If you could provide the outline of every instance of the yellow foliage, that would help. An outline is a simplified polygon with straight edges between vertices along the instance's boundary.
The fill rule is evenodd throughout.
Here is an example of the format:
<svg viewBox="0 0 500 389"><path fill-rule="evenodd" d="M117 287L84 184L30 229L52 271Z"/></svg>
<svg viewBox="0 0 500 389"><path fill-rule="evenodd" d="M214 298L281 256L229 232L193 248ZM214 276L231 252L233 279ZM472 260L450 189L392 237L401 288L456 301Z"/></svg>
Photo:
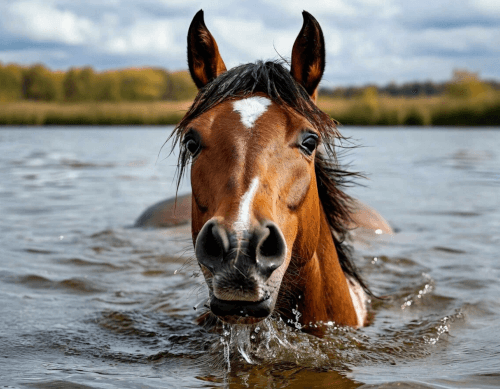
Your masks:
<svg viewBox="0 0 500 389"><path fill-rule="evenodd" d="M120 75L116 72L104 72L96 76L95 91L95 99L98 101L104 101L117 102L121 100L120 87Z"/></svg>
<svg viewBox="0 0 500 389"><path fill-rule="evenodd" d="M170 80L166 94L166 99L171 100L177 101L190 100L194 99L197 93L197 89L188 71L180 71L169 74L169 80Z"/></svg>
<svg viewBox="0 0 500 389"><path fill-rule="evenodd" d="M372 110L376 110L378 107L378 95L377 88L374 86L369 86L364 89L361 96L361 99L364 104Z"/></svg>
<svg viewBox="0 0 500 389"><path fill-rule="evenodd" d="M23 71L21 67L17 65L13 65L11 64L3 67L0 63L0 102L16 101L22 98L22 87Z"/></svg>
<svg viewBox="0 0 500 389"><path fill-rule="evenodd" d="M128 69L120 71L119 73L121 80L120 94L124 100L135 101L149 101L161 99L166 86L166 78L161 70L146 68L144 69Z"/></svg>
<svg viewBox="0 0 500 389"><path fill-rule="evenodd" d="M464 70L454 70L452 82L448 85L447 90L448 94L453 98L474 99L481 99L486 97L493 92L490 86L482 82L479 78L478 74Z"/></svg>

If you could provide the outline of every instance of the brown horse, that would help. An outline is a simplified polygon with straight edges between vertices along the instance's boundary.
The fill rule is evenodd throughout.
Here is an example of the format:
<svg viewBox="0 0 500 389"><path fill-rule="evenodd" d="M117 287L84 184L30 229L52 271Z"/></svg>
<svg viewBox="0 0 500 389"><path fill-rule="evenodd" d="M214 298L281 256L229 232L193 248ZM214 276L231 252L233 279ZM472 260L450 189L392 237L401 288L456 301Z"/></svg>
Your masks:
<svg viewBox="0 0 500 389"><path fill-rule="evenodd" d="M192 235L196 256L208 286L210 311L225 322L246 324L258 322L275 312L285 319L296 319L299 311L301 324L321 321L359 327L367 323L366 287L351 261L343 241L351 222L353 200L341 190L353 174L342 170L335 157L335 140L341 137L333 120L316 106L317 88L323 74L325 63L324 37L318 22L307 12L303 12L304 24L293 46L290 72L278 62L258 62L226 70L215 40L203 22L203 12L199 10L191 23L188 34L188 60L190 72L199 92L192 106L174 131L175 145L180 144L179 179L187 165L191 162L192 204Z"/></svg>

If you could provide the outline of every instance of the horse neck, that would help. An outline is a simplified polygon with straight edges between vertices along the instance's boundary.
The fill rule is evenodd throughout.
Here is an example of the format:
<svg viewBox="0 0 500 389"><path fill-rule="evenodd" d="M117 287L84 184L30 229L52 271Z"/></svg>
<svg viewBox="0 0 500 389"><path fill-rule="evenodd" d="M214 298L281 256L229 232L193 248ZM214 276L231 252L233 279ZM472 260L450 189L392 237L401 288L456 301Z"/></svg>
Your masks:
<svg viewBox="0 0 500 389"><path fill-rule="evenodd" d="M298 300L298 311L302 314L300 322L304 324L321 321L325 322L333 321L337 324L357 327L358 320L349 289L346 277L342 271L332 234L325 214L321 206L321 214L320 237L317 249L311 260L300 269L299 277L302 294Z"/></svg>

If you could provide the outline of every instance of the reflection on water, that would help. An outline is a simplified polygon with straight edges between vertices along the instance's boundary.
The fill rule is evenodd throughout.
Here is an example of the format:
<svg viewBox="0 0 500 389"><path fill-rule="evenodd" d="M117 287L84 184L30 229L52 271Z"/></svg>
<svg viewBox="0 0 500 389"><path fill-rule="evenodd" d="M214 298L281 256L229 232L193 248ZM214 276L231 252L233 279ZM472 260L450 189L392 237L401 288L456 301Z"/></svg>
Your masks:
<svg viewBox="0 0 500 389"><path fill-rule="evenodd" d="M352 193L380 211L398 231L394 237L356 235L356 261L375 293L386 298L372 301L373 325L357 331L331 323L314 323L326 334L321 339L273 318L251 326L222 326L212 333L194 323L197 316L205 310L206 288L194 260L188 225L169 230L138 230L129 227L146 206L174 194L175 157L156 156L169 131L155 129L55 130L18 128L0 131L0 245L0 378L5 387L63 388L256 387L274 388L369 387L496 387L500 385L500 266L497 249L500 243L500 160L500 133L492 131L432 130L401 131L369 129L344 131L366 147L353 150L347 159L354 161L354 169L371 173L367 188L352 188ZM182 183L181 193L189 190L189 182Z"/></svg>

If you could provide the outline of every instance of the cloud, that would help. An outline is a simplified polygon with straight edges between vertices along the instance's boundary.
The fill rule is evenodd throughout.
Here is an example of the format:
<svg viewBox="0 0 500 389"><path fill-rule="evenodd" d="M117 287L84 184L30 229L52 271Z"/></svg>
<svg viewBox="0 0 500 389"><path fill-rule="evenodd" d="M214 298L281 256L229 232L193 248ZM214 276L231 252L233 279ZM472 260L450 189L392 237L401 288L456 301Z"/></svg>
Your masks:
<svg viewBox="0 0 500 389"><path fill-rule="evenodd" d="M23 65L30 65L36 63L43 63L49 58L55 61L66 61L70 58L67 52L63 50L51 50L25 49L23 50L17 50L13 51L9 50L4 51L0 51L0 61L6 63L10 63L12 62Z"/></svg>
<svg viewBox="0 0 500 389"><path fill-rule="evenodd" d="M186 68L186 32L193 16L202 7L205 12L205 21L218 43L222 56L229 67L242 63L263 59L289 58L294 41L302 25L301 13L304 8L317 18L324 31L327 53L326 83L347 85L369 82L383 83L392 80L400 82L421 79L442 80L450 76L453 68L465 67L500 79L500 69L494 64L500 62L500 2L493 0L422 0L416 2L401 2L393 0L320 0L307 3L297 0L261 0L237 2L222 0L208 3L203 0L105 0L20 0L13 2L0 2L0 59L25 63L31 58L44 62L53 67L65 68L88 64L99 69L129 66L160 66L173 70Z"/></svg>
<svg viewBox="0 0 500 389"><path fill-rule="evenodd" d="M495 28L468 26L468 27L449 29L445 30L435 29L429 29L420 34L411 37L410 47L416 49L418 53L424 53L431 52L437 55L438 53L447 54L454 53L458 55L467 53L476 54L479 52L488 53L500 53L500 28Z"/></svg>
<svg viewBox="0 0 500 389"><path fill-rule="evenodd" d="M255 19L251 20L247 19L220 17L211 19L208 27L219 44L221 53L227 65L232 66L242 63L263 59L277 58L280 54L288 57L295 38L292 30L276 29L270 28L263 23L262 20Z"/></svg>
<svg viewBox="0 0 500 389"><path fill-rule="evenodd" d="M263 3L271 4L276 6L280 6L283 10L293 14L300 12L305 9L312 14L331 15L335 15L341 17L356 17L356 7L352 5L352 2L346 2L342 0L320 0L306 4L300 0L289 0L284 2L277 0L265 0Z"/></svg>
<svg viewBox="0 0 500 389"><path fill-rule="evenodd" d="M101 50L110 53L123 55L132 54L165 55L177 56L185 53L184 36L175 32L179 30L179 25L184 23L174 20L140 20L130 25L122 28L116 33L108 36L104 41Z"/></svg>
<svg viewBox="0 0 500 389"><path fill-rule="evenodd" d="M89 19L80 17L67 10L61 10L48 2L43 2L34 0L12 2L7 8L2 18L4 27L10 32L38 41L54 41L69 44L81 44L98 39L98 31L94 23Z"/></svg>
<svg viewBox="0 0 500 389"><path fill-rule="evenodd" d="M469 2L472 7L478 10L483 13L490 15L493 14L497 16L500 16L500 3L496 0L470 0Z"/></svg>

